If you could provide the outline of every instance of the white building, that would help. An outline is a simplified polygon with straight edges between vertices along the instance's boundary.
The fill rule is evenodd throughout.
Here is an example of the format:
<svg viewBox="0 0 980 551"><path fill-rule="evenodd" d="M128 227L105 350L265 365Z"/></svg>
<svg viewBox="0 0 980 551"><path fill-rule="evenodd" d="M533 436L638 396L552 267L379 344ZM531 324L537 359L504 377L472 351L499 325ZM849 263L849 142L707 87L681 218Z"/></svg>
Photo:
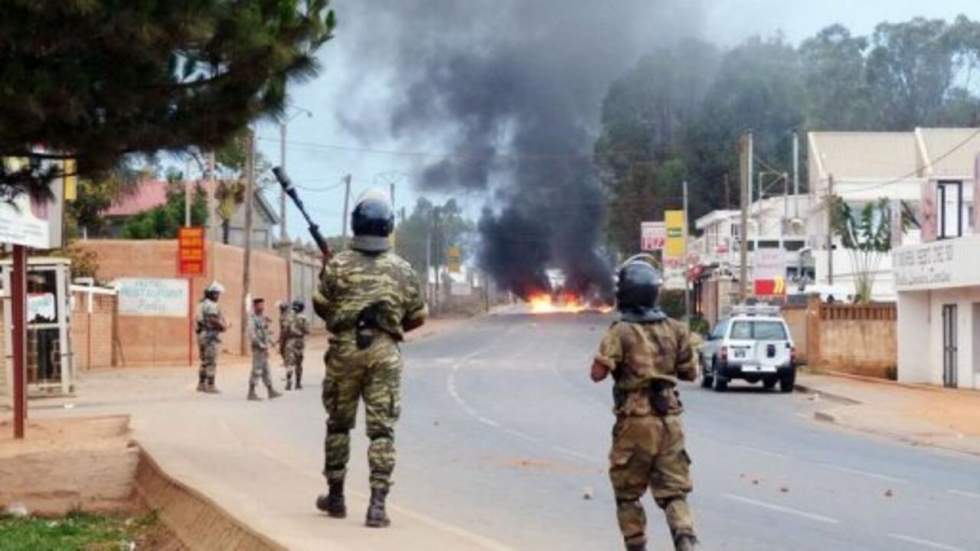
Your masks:
<svg viewBox="0 0 980 551"><path fill-rule="evenodd" d="M898 294L898 381L912 383L925 383L955 387L980 389L980 234L901 247L893 252L896 287Z"/></svg>
<svg viewBox="0 0 980 551"><path fill-rule="evenodd" d="M896 219L904 203L913 213L920 213L925 199L944 206L936 210L937 236L946 238L969 233L974 225L972 216L974 155L980 148L980 131L976 129L935 129L919 128L912 132L813 132L808 135L809 161L809 189L812 207L806 213L809 229L808 245L813 252L817 284L854 285L856 275L850 253L834 238L835 251L832 258L828 258L827 237L829 231L828 198L831 194L840 197L856 210L868 202L887 199ZM885 256L876 271L872 299L891 302L897 298L890 256ZM923 241L919 230L914 228L904 232L894 231L893 243L915 244Z"/></svg>

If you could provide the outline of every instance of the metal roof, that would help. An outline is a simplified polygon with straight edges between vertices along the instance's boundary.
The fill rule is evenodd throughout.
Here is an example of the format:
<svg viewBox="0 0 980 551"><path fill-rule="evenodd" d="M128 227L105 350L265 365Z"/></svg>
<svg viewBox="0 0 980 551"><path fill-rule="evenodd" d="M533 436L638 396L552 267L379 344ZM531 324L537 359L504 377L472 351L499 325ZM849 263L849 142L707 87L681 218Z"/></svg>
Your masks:
<svg viewBox="0 0 980 551"><path fill-rule="evenodd" d="M926 167L930 176L936 178L951 177L964 178L972 178L974 173L974 165L977 154L980 153L980 129L972 128L922 128L915 130L919 141L920 149L924 149L923 157L926 161Z"/></svg>
<svg viewBox="0 0 980 551"><path fill-rule="evenodd" d="M922 169L915 133L909 132L810 132L809 136L810 150L821 181L832 175L838 181L851 180L895 179L913 175Z"/></svg>

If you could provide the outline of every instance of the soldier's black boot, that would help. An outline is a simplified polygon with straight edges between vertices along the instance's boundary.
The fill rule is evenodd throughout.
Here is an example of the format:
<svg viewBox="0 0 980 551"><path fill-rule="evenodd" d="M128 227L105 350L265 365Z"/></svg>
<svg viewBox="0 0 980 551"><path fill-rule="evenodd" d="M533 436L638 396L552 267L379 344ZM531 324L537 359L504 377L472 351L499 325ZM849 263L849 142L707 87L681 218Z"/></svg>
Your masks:
<svg viewBox="0 0 980 551"><path fill-rule="evenodd" d="M372 488L370 502L367 511L365 524L369 527L386 527L390 525L390 521L386 513L385 506L385 502L388 491L388 489Z"/></svg>
<svg viewBox="0 0 980 551"><path fill-rule="evenodd" d="M247 400L252 401L261 401L262 399L257 395L254 384L249 384L249 391L247 396Z"/></svg>
<svg viewBox="0 0 980 551"><path fill-rule="evenodd" d="M626 544L626 551L646 551L646 543L635 543L633 544Z"/></svg>
<svg viewBox="0 0 980 551"><path fill-rule="evenodd" d="M279 392L274 389L271 385L267 385L267 390L269 399L275 399L283 395Z"/></svg>
<svg viewBox="0 0 980 551"><path fill-rule="evenodd" d="M207 379L206 375L202 374L199 377L199 382L197 388L197 392L206 392L207 388Z"/></svg>
<svg viewBox="0 0 980 551"><path fill-rule="evenodd" d="M288 373L285 388L286 392L292 390L292 375Z"/></svg>
<svg viewBox="0 0 980 551"><path fill-rule="evenodd" d="M695 551L699 548L697 540L695 536L685 534L678 536L675 540L675 551Z"/></svg>
<svg viewBox="0 0 980 551"><path fill-rule="evenodd" d="M316 507L320 510L327 513L329 517L341 519L346 518L347 512L344 495L344 482L342 481L333 481L328 483L328 494L321 494L316 501Z"/></svg>
<svg viewBox="0 0 980 551"><path fill-rule="evenodd" d="M301 382L303 370L301 366L296 368L296 389L298 390L302 389L302 386Z"/></svg>
<svg viewBox="0 0 980 551"><path fill-rule="evenodd" d="M212 394L217 394L221 392L216 388L215 384L214 377L208 377L207 385L204 392Z"/></svg>

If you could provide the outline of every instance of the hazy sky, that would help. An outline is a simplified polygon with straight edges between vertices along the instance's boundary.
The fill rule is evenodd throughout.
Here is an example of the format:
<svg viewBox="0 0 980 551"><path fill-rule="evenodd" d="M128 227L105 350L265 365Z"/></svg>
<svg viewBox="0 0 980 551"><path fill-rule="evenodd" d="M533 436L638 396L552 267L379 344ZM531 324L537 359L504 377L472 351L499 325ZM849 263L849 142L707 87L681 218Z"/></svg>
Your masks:
<svg viewBox="0 0 980 551"><path fill-rule="evenodd" d="M333 0L339 21L336 38L322 48L323 70L318 78L291 88L292 103L314 112L314 117L298 116L290 123L287 144L287 165L293 180L303 188L304 200L327 235L340 234L343 197L341 178L348 173L353 175L353 197L373 186L386 188L389 181L396 181L396 207L405 207L409 212L417 196L411 184L427 163L449 148L435 136L406 136L401 142L377 137L364 142L340 124L338 114L353 108L366 126L381 125L390 103L385 99L401 92L387 81L388 75L366 74L362 39L385 40L384 33L372 28L371 7L401 0ZM877 23L904 21L916 16L951 19L961 13L980 20L980 4L975 0L824 0L818 2L775 0L701 0L703 16L693 23L702 38L724 45L731 45L752 34L771 35L780 31L794 44L833 23L842 23L856 34L869 34ZM260 150L276 165L279 161L279 133L276 125L260 124L258 133ZM291 207L288 216L290 237L308 240L308 235L296 212ZM473 213L482 203L481 196L456 196ZM277 204L278 194L274 191L266 195ZM697 0L671 0L689 5ZM375 106L377 119L371 116Z"/></svg>

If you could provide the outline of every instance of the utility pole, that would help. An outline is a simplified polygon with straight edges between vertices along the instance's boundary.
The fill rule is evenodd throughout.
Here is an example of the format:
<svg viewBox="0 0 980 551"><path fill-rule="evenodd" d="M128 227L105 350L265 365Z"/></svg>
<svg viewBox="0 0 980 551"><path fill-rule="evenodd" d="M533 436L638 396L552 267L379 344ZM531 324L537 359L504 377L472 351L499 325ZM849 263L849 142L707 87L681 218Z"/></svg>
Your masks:
<svg viewBox="0 0 980 551"><path fill-rule="evenodd" d="M285 190L279 185L279 206L280 228L280 242L284 243L288 241L287 224L287 203ZM283 120L280 123L280 165L285 172L286 164L287 122L289 121Z"/></svg>
<svg viewBox="0 0 980 551"><path fill-rule="evenodd" d="M685 179L682 184L683 190L683 220L684 242L684 249L685 257L682 265L688 268L684 273L685 289L685 320L689 322L691 315L691 297L690 282L688 276L689 268L687 263L689 222L688 221L688 183Z"/></svg>
<svg viewBox="0 0 980 551"><path fill-rule="evenodd" d="M348 219L349 211L349 205L351 186L351 175L347 174L344 178L345 186L345 192L342 225L342 240L346 243L348 227L349 225Z"/></svg>
<svg viewBox="0 0 980 551"><path fill-rule="evenodd" d="M431 293L430 285L432 258L432 226L433 222L432 217L432 213L430 210L430 215L429 222L427 226L426 241L426 261L425 280L426 296L431 307L434 309L432 292Z"/></svg>
<svg viewBox="0 0 980 551"><path fill-rule="evenodd" d="M725 210L729 209L731 205L730 188L729 176L727 172L723 176L723 183L725 202Z"/></svg>
<svg viewBox="0 0 980 551"><path fill-rule="evenodd" d="M24 439L25 421L27 415L26 384L26 346L27 338L26 325L27 321L26 308L27 287L26 286L27 250L26 246L14 244L13 251L11 282L11 313L12 329L11 333L13 364L12 363L13 379L14 439Z"/></svg>
<svg viewBox="0 0 980 551"><path fill-rule="evenodd" d="M247 332L249 309L249 301L251 277L250 268L252 245L253 212L255 173L255 138L253 130L249 129L247 136L248 142L247 147L245 205L245 212L244 233L245 237L244 248L243 273L240 334L240 352L244 357L249 349Z"/></svg>
<svg viewBox="0 0 980 551"><path fill-rule="evenodd" d="M748 228L748 210L751 199L753 152L753 140L751 132L747 132L741 137L740 150L741 165L740 176L740 237L741 241L739 249L740 266L739 271L739 293L740 301L744 302L748 295L747 238Z"/></svg>
<svg viewBox="0 0 980 551"><path fill-rule="evenodd" d="M833 285L834 270L833 263L833 255L834 251L833 238L833 220L835 215L833 199L834 177L831 173L828 178L827 203L827 244L826 242L828 257L827 263L828 273L828 285Z"/></svg>
<svg viewBox="0 0 980 551"><path fill-rule="evenodd" d="M395 183L393 182L391 183L390 184L390 199L392 208L392 212L395 212Z"/></svg>
<svg viewBox="0 0 980 551"><path fill-rule="evenodd" d="M799 205L799 136L797 131L793 131L793 136L793 183L794 205L794 218L800 218Z"/></svg>
<svg viewBox="0 0 980 551"><path fill-rule="evenodd" d="M208 202L208 206L207 225L209 226L207 232L211 243L209 249L209 256L210 272L213 278L216 276L215 265L216 254L214 245L217 241L218 225L215 223L217 218L215 197L217 189L217 183L215 178L216 168L216 160L214 151L210 151L207 156L207 180L208 192L207 196Z"/></svg>
<svg viewBox="0 0 980 551"><path fill-rule="evenodd" d="M188 159L185 166L184 181L185 193L184 208L185 206L184 227L191 227L191 207L193 186L190 177L191 163L190 159Z"/></svg>

